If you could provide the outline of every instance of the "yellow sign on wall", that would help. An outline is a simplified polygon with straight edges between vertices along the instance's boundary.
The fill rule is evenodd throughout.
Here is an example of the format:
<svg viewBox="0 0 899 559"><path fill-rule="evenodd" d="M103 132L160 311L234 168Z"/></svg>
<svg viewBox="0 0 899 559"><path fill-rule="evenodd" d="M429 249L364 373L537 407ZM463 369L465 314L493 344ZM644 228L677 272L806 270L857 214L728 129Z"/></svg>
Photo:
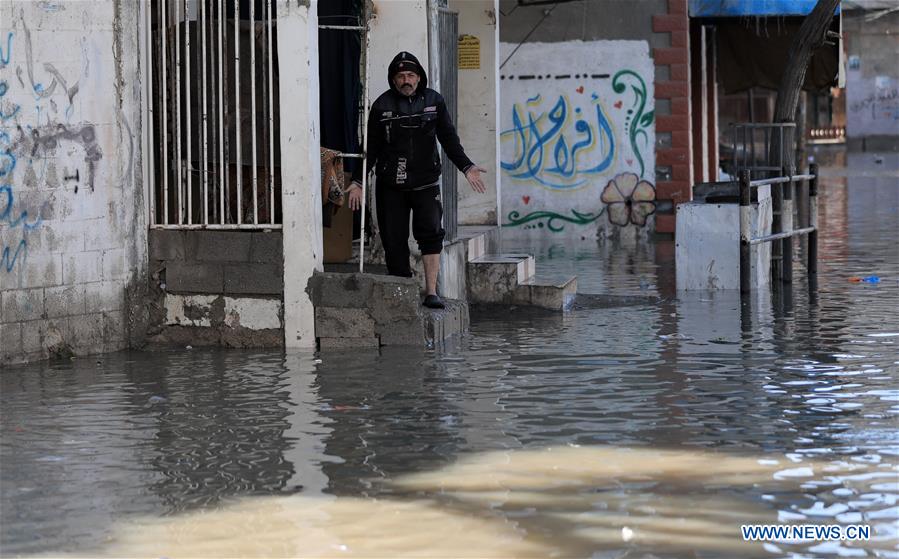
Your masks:
<svg viewBox="0 0 899 559"><path fill-rule="evenodd" d="M458 69L480 69L480 41L477 37L470 35L460 35L458 42Z"/></svg>

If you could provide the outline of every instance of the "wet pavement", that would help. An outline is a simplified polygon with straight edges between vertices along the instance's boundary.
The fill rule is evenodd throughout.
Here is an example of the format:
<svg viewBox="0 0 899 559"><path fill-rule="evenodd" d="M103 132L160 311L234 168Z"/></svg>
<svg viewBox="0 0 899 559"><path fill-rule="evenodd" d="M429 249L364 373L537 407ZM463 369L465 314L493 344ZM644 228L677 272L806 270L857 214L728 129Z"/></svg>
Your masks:
<svg viewBox="0 0 899 559"><path fill-rule="evenodd" d="M564 315L522 309L472 312L472 334L435 351L392 348L336 354L174 349L150 352L129 352L9 369L0 372L0 547L1 555L196 557L248 556L629 557L897 557L899 505L899 175L864 154L845 169L825 169L821 203L820 275L812 290L799 265L789 293L756 293L746 308L734 293L674 293L673 243L625 246L551 244L537 249L540 274L578 274L579 290L621 304L587 305ZM869 541L744 543L740 525L787 523L871 526ZM879 283L855 283L849 278L878 276Z"/></svg>

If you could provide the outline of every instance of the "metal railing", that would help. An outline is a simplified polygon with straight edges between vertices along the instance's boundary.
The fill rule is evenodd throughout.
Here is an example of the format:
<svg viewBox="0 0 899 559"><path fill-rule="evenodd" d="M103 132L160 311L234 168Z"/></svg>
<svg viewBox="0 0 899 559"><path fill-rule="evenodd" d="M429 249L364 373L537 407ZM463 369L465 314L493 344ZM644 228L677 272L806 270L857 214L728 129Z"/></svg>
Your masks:
<svg viewBox="0 0 899 559"><path fill-rule="evenodd" d="M242 19L241 2L231 2L233 13L226 6L225 0L179 0L155 2L147 0L152 32L149 36L152 155L150 159L151 176L150 227L165 229L281 229L280 170L279 145L274 141L278 124L274 46L275 18L273 0L261 1L262 13L256 13L256 1L247 4L248 16Z"/></svg>
<svg viewBox="0 0 899 559"><path fill-rule="evenodd" d="M792 161L791 150L795 150L795 123L732 123L731 127L732 145L732 169L735 176L740 170L747 169L759 176L776 176Z"/></svg>
<svg viewBox="0 0 899 559"><path fill-rule="evenodd" d="M780 243L780 258L773 260L774 267L773 274L775 280L785 283L792 282L793 237L808 235L807 272L810 276L817 274L818 215L817 202L818 178L818 164L811 164L808 174L793 175L786 169L782 169L782 176L752 181L750 169L739 170L740 218L740 291L745 294L751 292L751 246L767 242ZM772 234L753 238L751 231L751 189L769 185L776 191L782 191L782 200L781 219L772 223ZM807 225L798 229L793 228L793 198L794 183L809 180L808 197L809 216Z"/></svg>

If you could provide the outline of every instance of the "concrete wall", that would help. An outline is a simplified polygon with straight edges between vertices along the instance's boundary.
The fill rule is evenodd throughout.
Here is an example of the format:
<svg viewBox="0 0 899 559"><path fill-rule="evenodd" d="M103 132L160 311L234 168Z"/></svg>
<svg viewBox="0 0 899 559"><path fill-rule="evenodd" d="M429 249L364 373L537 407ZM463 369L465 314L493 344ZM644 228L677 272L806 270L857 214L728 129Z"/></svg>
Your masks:
<svg viewBox="0 0 899 559"><path fill-rule="evenodd" d="M653 80L654 70L647 41L571 41L554 43L500 44L503 60L518 50L501 71L502 99L500 134L503 225L508 233L542 237L563 236L594 239L651 232L655 207L655 130Z"/></svg>
<svg viewBox="0 0 899 559"><path fill-rule="evenodd" d="M476 69L458 69L458 130L462 143L471 159L488 171L484 177L488 190L483 194L478 194L471 189L465 179L460 174L458 193L458 219L460 225L497 225L499 181L497 157L498 83L498 34L496 0L454 0L449 2L449 8L458 12L458 34L474 37L480 42L480 67Z"/></svg>
<svg viewBox="0 0 899 559"><path fill-rule="evenodd" d="M669 43L665 35L652 33L652 15L667 13L668 0L580 0L558 4L529 38L527 42L553 42L577 40L587 41L596 40L648 40L651 47L667 47ZM554 7L550 5L527 7L516 7L517 0L500 0L501 19L500 42L519 43L544 16L545 11Z"/></svg>
<svg viewBox="0 0 899 559"><path fill-rule="evenodd" d="M52 354L82 354L126 348L130 338L140 338L143 319L140 302L146 279L146 213L141 170L141 58L138 2L89 0L46 2L7 0L0 2L0 238L0 365L45 358Z"/></svg>
<svg viewBox="0 0 899 559"><path fill-rule="evenodd" d="M843 27L846 39L847 61L848 61L846 87L847 133L850 148L873 150L899 150L899 66L896 61L899 57L899 12L890 13L869 21L864 20L873 13L855 11L844 14Z"/></svg>
<svg viewBox="0 0 899 559"><path fill-rule="evenodd" d="M270 295L280 297L283 291L283 256L282 235L280 231L185 231L155 229L149 232L150 276L165 292L209 294L250 295Z"/></svg>

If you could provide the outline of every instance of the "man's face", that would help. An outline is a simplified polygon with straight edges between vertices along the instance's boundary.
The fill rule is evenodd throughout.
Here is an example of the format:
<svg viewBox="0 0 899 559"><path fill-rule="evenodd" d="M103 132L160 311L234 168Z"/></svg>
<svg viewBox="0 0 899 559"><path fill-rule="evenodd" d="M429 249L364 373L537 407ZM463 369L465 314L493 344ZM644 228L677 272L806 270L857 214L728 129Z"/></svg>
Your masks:
<svg viewBox="0 0 899 559"><path fill-rule="evenodd" d="M394 75L393 79L396 89L402 94L406 96L410 96L414 94L418 86L420 79L419 75L417 73L410 71L401 71Z"/></svg>

